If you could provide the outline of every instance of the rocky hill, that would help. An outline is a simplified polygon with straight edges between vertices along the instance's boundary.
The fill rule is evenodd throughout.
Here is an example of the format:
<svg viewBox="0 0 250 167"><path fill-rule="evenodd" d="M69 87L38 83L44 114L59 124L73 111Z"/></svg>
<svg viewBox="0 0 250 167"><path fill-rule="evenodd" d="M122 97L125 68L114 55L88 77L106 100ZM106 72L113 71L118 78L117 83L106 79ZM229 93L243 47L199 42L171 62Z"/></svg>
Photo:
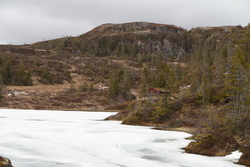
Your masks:
<svg viewBox="0 0 250 167"><path fill-rule="evenodd" d="M170 25L141 22L113 24L101 25L90 31L77 37L68 37L25 45L16 46L12 45L0 45L0 59L1 107L8 108L41 109L72 110L119 110L123 111L112 119L119 119L128 124L145 125L156 125L164 129L175 128L186 129L190 132L197 134L196 138L198 143L193 143L187 148L187 152L199 153L209 155L225 155L234 150L245 147L242 163L247 164L246 157L248 157L250 120L249 109L250 100L249 81L250 61L249 57L250 26L243 27L239 26L203 27L194 28L188 31L182 28ZM221 140L216 140L221 134L227 143L222 144ZM217 149L217 153L210 150Z"/></svg>
<svg viewBox="0 0 250 167"><path fill-rule="evenodd" d="M17 46L11 45L4 45L0 46L0 53L2 61L9 61L4 59L10 59L11 66L13 66L16 72L22 62L26 70L32 78L28 83L22 83L16 75L9 74L11 77L5 80L5 76L3 76L3 83L6 85L31 85L31 83L35 85L40 84L60 84L73 82L73 78L70 75L72 68L78 67L76 69L77 74L83 75L81 68L92 58L97 58L127 60L131 61L138 67L142 67L143 63L150 62L159 58L160 57L163 61L174 62L187 62L194 49L195 44L197 40L210 37L219 36L224 38L225 34L241 29L241 27L233 27L235 26L225 27L195 28L188 31L177 26L143 22L133 22L135 23L113 24L106 24L99 26L92 30L84 34L77 37L68 37L52 40L40 42L34 44Z"/></svg>
<svg viewBox="0 0 250 167"><path fill-rule="evenodd" d="M1 81L6 87L5 102L4 107L19 108L54 109L78 109L99 108L103 109L107 103L107 91L100 88L108 85L108 80L112 72L121 69L130 69L133 74L135 84L134 89L138 89L142 67L147 62L161 58L165 61L186 61L188 56L187 51L182 45L178 43L188 31L175 26L142 22L134 22L136 23L112 24L107 24L99 26L92 30L84 34L77 37L68 37L35 43L30 45L0 45ZM75 99L81 99L73 102L63 96L75 96ZM57 84L57 90L53 85ZM47 92L48 88L51 92ZM101 99L102 102L97 102Z"/></svg>
<svg viewBox="0 0 250 167"><path fill-rule="evenodd" d="M11 78L3 76L3 83L6 85L31 85L31 83L35 85L40 84L60 84L73 82L73 78L70 74L73 68L77 67L75 72L80 75L84 75L81 70L83 68L83 64L87 64L91 58L104 58L130 60L136 63L140 67L146 61L150 61L154 58L161 57L167 61L186 61L188 55L187 38L187 31L181 28L175 26L142 22L134 22L136 23L114 24L108 24L102 25L78 37L68 37L47 41L39 42L34 44L17 46L11 45L6 45L0 46L1 57L2 61L10 61L11 65L15 69L11 70L17 72L21 62L24 66L25 70L33 78L27 83L22 82L18 77L12 74L8 74Z"/></svg>
<svg viewBox="0 0 250 167"><path fill-rule="evenodd" d="M182 35L188 31L181 28L171 25L156 24L152 23L140 22L134 22L136 23L113 24L106 24L99 26L92 30L78 37L74 38L66 38L57 40L38 43L32 46L39 47L45 49L62 49L67 50L73 52L79 52L84 55L89 56L93 55L98 57L115 56L129 56L135 57L139 53L143 51L149 54L163 54L164 57L169 57L174 55L178 57L184 58L185 52L178 42L177 40L181 40ZM62 47L63 48L58 48L58 45Z"/></svg>
<svg viewBox="0 0 250 167"><path fill-rule="evenodd" d="M38 94L42 88L34 89L32 94L37 94L36 96L28 101L19 100L19 104L16 103L17 100L9 100L16 88L19 92L25 88L11 87L9 86L34 86L57 85L58 89L66 96L65 92L73 92L74 96L81 94L87 94L80 91L91 88L98 91L99 88L110 84L109 78L113 75L114 71L118 71L119 75L119 87L124 88L123 78L124 73L130 71L130 79L132 84L125 86L133 89L137 92L143 84L143 68L146 68L154 78L148 79L146 84L143 89L147 87L160 87L165 84L160 82L162 75L160 69L160 63L165 63L174 68L178 71L178 85L183 86L189 84L187 79L181 79L181 75L187 75L183 73L187 64L197 48L197 41L213 39L219 41L224 45L229 38L228 34L242 30L243 28L238 26L220 27L195 28L188 31L182 28L171 25L159 24L143 22L132 22L134 23L112 24L107 24L101 25L86 33L77 37L68 37L52 40L40 42L28 45L0 45L1 83L8 87L4 96L11 95L6 97L8 100L5 106L27 108L53 108L52 105L60 106L64 106L69 103L58 102L58 99L65 99L63 98L54 97L55 93L50 93L54 96L47 96L46 101L40 98L33 104L35 98L46 96ZM101 96L95 96L88 91L90 95L95 102L100 98L107 102L107 89L103 92L100 92ZM81 99L74 107L81 106ZM100 102L96 102L93 106L99 106ZM92 101L84 105L91 106ZM39 102L43 105L33 106ZM50 102L56 100L55 104ZM28 104L21 107L24 103Z"/></svg>

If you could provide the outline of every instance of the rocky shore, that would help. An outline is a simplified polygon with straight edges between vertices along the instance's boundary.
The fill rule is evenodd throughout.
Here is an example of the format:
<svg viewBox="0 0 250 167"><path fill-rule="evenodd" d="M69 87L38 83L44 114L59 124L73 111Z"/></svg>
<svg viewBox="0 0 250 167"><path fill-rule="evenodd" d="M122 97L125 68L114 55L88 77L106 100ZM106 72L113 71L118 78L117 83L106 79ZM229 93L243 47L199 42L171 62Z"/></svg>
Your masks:
<svg viewBox="0 0 250 167"><path fill-rule="evenodd" d="M245 166L250 167L250 146L246 147L245 146L242 150L242 154L243 153L238 162L238 164L247 165Z"/></svg>
<svg viewBox="0 0 250 167"><path fill-rule="evenodd" d="M248 167L250 167L250 147L248 146L244 146L244 144L239 142L235 137L229 134L224 131L215 131L208 133L201 133L199 128L198 130L198 128L194 126L188 127L171 127L167 125L157 124L151 124L143 122L144 123L136 124L134 125L151 126L155 127L154 129L160 130L181 131L193 134L193 135L192 139L195 140L183 149L188 153L209 156L225 156L230 154L235 151L240 150L241 153L242 151L242 155L237 163L237 164L244 165ZM104 120L118 120L120 121L124 119L128 114L128 112L124 111L122 111L117 114L109 117ZM122 122L125 124L127 123Z"/></svg>

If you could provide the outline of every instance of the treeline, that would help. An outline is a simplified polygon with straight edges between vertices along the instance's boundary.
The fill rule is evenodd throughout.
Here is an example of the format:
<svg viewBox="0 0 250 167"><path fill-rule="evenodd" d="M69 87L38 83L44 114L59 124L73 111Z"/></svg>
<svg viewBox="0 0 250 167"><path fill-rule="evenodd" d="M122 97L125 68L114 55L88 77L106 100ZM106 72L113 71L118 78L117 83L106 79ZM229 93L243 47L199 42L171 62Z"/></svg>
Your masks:
<svg viewBox="0 0 250 167"><path fill-rule="evenodd" d="M181 113L187 115L188 119L179 121L178 126L185 125L194 125L194 121L199 121L199 124L196 124L209 131L222 131L227 133L246 137L249 133L250 129L250 41L250 25L245 27L235 27L228 30L224 27L207 29L194 29L189 32L190 40L194 42L191 50L190 48L190 57L186 66L181 66L174 64L164 63L164 59L158 58L152 60L145 64L141 72L138 88L141 90L140 93L144 97L148 97L130 105L129 109L130 113L124 120L124 123L132 124L155 123L166 123L166 121L173 121L172 124L177 124L178 120L172 120L174 115L178 117L175 113L191 108L190 115L186 113ZM154 87L165 92L170 92L159 96L155 100L149 97L147 89ZM181 89L189 84L191 89ZM193 119L191 113L195 114Z"/></svg>
<svg viewBox="0 0 250 167"><path fill-rule="evenodd" d="M147 34L128 34L116 36L101 36L97 38L81 42L80 50L84 56L112 57L116 59L124 59L137 61L142 64L144 62L151 62L155 58L161 55L165 60L169 60L173 61L177 60L181 61L185 61L187 57L186 51L190 48L188 40L187 32L171 33L154 33L152 32Z"/></svg>
<svg viewBox="0 0 250 167"><path fill-rule="evenodd" d="M191 38L189 38L187 31L183 29L182 31L178 31L174 32L170 31L168 32L152 31L140 32L134 31L122 32L118 32L114 35L111 34L112 30L109 32L92 32L86 34L79 37L67 37L51 41L43 42L34 45L45 49L53 49L61 55L66 56L73 53L73 54L85 57L108 57L110 58L124 60L124 59L129 60L137 61L140 66L145 62L150 62L154 59L160 56L166 60L171 61L186 61L188 57L187 51L190 51L192 44Z"/></svg>
<svg viewBox="0 0 250 167"><path fill-rule="evenodd" d="M58 61L53 59L48 56L41 57L41 55L28 55L17 53L8 53L0 53L0 83L4 85L23 86L30 86L34 84L34 82L38 83L47 84L61 84L66 81L70 83L72 79L69 70L69 66L65 63L59 60Z"/></svg>
<svg viewBox="0 0 250 167"><path fill-rule="evenodd" d="M226 111L226 127L238 133L241 132L246 134L249 133L250 125L250 53L250 25L246 26L246 27L232 33L228 33L224 36L218 35L211 35L206 38L200 38L195 45L193 54L189 61L189 82L191 86L191 93L196 96L199 103L203 105L214 104L216 105L223 104Z"/></svg>
<svg viewBox="0 0 250 167"><path fill-rule="evenodd" d="M169 64L168 62L164 62L160 57L157 61L153 61L149 63L144 63L144 68L135 68L132 63L129 66L129 62L123 61L119 63L113 63L113 65L108 65L109 73L108 77L109 93L109 97L114 99L118 96L125 95L124 97L128 97L124 94L131 92L131 89L137 90L137 93L142 97L146 96L149 89L154 87L159 89L173 92L177 92L180 86L183 85L182 79L185 74L185 67L181 67L180 64ZM128 100L130 98L124 98Z"/></svg>
<svg viewBox="0 0 250 167"><path fill-rule="evenodd" d="M24 63L22 62L16 62L9 56L0 56L0 81L1 85L18 85L27 86L32 85L31 73L30 73L29 69L26 69Z"/></svg>

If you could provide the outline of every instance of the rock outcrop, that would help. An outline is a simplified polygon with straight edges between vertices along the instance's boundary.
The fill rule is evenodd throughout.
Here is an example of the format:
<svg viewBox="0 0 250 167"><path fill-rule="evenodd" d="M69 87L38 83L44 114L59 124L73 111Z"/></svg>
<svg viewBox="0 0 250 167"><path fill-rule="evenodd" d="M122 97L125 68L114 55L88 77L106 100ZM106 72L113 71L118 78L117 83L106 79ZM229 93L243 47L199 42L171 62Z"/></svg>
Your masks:
<svg viewBox="0 0 250 167"><path fill-rule="evenodd" d="M13 167L11 161L8 159L0 156L0 167Z"/></svg>
<svg viewBox="0 0 250 167"><path fill-rule="evenodd" d="M238 150L240 146L236 140L231 136L226 134L221 134L220 136L217 132L216 134L209 134L202 136L201 136L195 141L190 143L185 149L186 152L191 153L204 155L209 156L224 156L228 155L232 152Z"/></svg>
<svg viewBox="0 0 250 167"><path fill-rule="evenodd" d="M238 162L238 164L245 165L249 167L250 167L250 146L246 147L242 150L243 155L240 157L240 158Z"/></svg>

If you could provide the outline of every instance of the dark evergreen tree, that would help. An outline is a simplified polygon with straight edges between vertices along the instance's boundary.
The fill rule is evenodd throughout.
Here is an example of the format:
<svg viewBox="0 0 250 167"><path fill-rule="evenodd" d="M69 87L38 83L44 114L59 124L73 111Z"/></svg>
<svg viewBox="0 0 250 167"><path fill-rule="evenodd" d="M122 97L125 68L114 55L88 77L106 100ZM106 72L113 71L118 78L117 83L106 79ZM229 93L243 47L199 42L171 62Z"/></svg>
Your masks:
<svg viewBox="0 0 250 167"><path fill-rule="evenodd" d="M119 84L119 80L118 76L114 71L114 74L113 72L109 78L108 87L109 87L108 92L108 94L109 98L113 99L117 98L120 92Z"/></svg>

